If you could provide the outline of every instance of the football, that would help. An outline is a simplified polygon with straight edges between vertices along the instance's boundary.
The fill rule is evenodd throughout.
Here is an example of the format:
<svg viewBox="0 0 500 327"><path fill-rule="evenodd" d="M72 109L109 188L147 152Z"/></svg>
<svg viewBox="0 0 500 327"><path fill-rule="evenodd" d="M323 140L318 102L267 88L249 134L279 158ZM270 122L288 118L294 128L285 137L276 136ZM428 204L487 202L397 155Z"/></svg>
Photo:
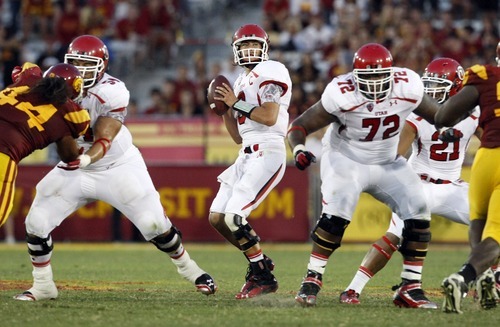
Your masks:
<svg viewBox="0 0 500 327"><path fill-rule="evenodd" d="M229 108L223 101L218 100L214 100L214 98L217 94L215 92L216 87L220 86L224 83L231 86L230 82L222 75L218 75L213 79L209 85L207 93L207 97L210 108L218 115L220 116L224 115Z"/></svg>

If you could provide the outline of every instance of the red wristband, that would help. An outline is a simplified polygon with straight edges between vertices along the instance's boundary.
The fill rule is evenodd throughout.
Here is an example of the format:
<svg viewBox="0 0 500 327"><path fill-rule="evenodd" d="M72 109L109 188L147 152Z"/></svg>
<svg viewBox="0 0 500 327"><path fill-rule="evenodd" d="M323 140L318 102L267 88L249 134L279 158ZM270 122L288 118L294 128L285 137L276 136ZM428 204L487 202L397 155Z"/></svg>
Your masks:
<svg viewBox="0 0 500 327"><path fill-rule="evenodd" d="M307 136L308 134L306 130L303 126L299 125L295 125L295 126L290 127L287 133L287 134L294 130L298 130L302 132L305 135L303 136Z"/></svg>
<svg viewBox="0 0 500 327"><path fill-rule="evenodd" d="M103 156L104 156L111 145L111 141L109 139L105 138L100 138L96 140L95 139L94 144L99 143L103 148Z"/></svg>

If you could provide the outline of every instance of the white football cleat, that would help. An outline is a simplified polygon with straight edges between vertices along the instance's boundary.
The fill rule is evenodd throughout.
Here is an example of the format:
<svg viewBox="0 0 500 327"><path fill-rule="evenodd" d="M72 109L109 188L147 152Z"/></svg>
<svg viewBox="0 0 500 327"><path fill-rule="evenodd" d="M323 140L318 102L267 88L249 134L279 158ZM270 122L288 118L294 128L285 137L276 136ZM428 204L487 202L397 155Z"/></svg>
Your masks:
<svg viewBox="0 0 500 327"><path fill-rule="evenodd" d="M26 301L52 300L56 299L58 295L58 291L56 286L53 281L44 281L42 282L35 282L33 287L24 292L13 297L15 300Z"/></svg>

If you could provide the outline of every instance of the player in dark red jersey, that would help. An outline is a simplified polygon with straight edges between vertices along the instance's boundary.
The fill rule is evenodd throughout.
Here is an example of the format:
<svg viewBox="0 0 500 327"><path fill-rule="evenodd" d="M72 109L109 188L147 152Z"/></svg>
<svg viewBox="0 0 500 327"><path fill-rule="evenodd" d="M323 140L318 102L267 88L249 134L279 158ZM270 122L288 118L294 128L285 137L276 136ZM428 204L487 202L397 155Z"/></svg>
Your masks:
<svg viewBox="0 0 500 327"><path fill-rule="evenodd" d="M90 118L87 112L70 99L79 95L84 82L78 70L71 65L62 64L51 67L44 78L41 70L36 64L26 63L21 67L16 67L12 74L14 83L0 92L0 129L2 133L0 140L0 226L4 224L8 217L13 205L14 185L18 170L18 163L34 151L38 149L42 149L55 142L57 146L58 153L63 161L69 162L77 158L79 150L74 139L84 134L89 125Z"/></svg>
<svg viewBox="0 0 500 327"><path fill-rule="evenodd" d="M476 105L480 106L481 112L479 120L479 125L484 131L481 137L481 144L476 154L471 171L469 194L470 212L469 240L471 247L471 251L466 263L462 267L459 272L452 274L443 280L442 286L445 296L443 307L443 311L461 313L461 300L467 293L469 287L474 286L476 290L478 299L483 309L489 309L495 307L498 299L495 278L490 267L497 262L500 255L500 110L500 49L500 42L497 46L497 66L489 65L475 65L467 69L463 83L464 87L456 96L449 99L437 113L435 117L436 128L443 126L451 126L468 116L468 114Z"/></svg>

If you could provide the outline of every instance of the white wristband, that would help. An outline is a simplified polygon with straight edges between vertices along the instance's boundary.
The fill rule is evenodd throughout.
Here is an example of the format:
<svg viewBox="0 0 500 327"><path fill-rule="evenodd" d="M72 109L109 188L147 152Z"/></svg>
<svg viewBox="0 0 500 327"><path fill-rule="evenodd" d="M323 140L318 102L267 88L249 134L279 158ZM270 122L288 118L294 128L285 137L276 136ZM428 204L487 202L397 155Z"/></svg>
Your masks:
<svg viewBox="0 0 500 327"><path fill-rule="evenodd" d="M295 157L295 154L299 151L304 151L305 153L306 149L306 148L304 144L299 144L295 146L293 150L293 154Z"/></svg>
<svg viewBox="0 0 500 327"><path fill-rule="evenodd" d="M79 167L82 168L86 167L91 163L91 159L89 155L83 154L81 155L79 155L78 158L80 160Z"/></svg>

